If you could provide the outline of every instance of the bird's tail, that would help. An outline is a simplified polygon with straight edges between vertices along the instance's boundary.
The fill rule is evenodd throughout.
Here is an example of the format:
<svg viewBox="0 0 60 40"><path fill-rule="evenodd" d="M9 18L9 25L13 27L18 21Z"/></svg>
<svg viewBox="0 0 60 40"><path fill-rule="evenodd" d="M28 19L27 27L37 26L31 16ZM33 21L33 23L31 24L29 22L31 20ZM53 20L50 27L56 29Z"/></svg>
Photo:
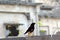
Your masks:
<svg viewBox="0 0 60 40"><path fill-rule="evenodd" d="M28 32L23 33L26 34Z"/></svg>

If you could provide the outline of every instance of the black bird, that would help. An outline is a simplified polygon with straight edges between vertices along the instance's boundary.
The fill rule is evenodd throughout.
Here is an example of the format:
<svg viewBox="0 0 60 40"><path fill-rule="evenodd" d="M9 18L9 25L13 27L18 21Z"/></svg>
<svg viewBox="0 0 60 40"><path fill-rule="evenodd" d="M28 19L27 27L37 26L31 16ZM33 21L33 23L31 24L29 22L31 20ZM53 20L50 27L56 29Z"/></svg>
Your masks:
<svg viewBox="0 0 60 40"><path fill-rule="evenodd" d="M34 27L35 23L32 23L28 29L24 34L29 33L27 32L32 33L34 31Z"/></svg>

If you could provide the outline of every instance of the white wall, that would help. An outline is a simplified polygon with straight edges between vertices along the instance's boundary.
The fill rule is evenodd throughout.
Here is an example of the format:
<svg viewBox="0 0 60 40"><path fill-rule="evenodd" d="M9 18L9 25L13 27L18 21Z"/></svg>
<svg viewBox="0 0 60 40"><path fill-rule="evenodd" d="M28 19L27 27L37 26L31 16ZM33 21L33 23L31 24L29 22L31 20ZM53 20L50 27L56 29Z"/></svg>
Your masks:
<svg viewBox="0 0 60 40"><path fill-rule="evenodd" d="M35 3L41 3L46 4L51 6L55 6L59 5L59 2L57 2L53 0L34 0Z"/></svg>
<svg viewBox="0 0 60 40"><path fill-rule="evenodd" d="M19 12L19 13L30 13L30 18L32 20L33 19L33 22L37 22L36 16L38 16L36 15L37 14L35 10L36 10L35 7L32 6L24 6L24 5L17 6L17 5L0 5L0 11L2 11L2 13L0 13L0 24L1 24L1 30L0 33L1 34L0 37L3 37L3 36L6 37L4 36L4 30L3 30L3 27L2 27L4 22L18 22L18 23L24 23L25 25L23 27L18 27L21 28L21 31L23 29L23 31L22 32L21 35L18 36L21 36L22 35L22 36L24 36L23 34L27 29L29 27L27 23L28 23L26 18L25 15L22 15L22 14L19 15L19 14L15 14L13 13L13 14L10 14L6 12L11 12L12 13L12 12L16 12L17 13ZM36 27L34 32L34 36L35 34L37 35L36 33L38 32L36 30L37 28ZM3 10L5 13L3 13ZM34 26L37 27L37 26ZM3 31L1 32L1 31ZM7 13L7 14L6 14ZM17 18L17 19L16 19ZM31 21L32 22L32 21ZM27 26L28 26L28 27ZM35 32L36 32L36 33Z"/></svg>
<svg viewBox="0 0 60 40"><path fill-rule="evenodd" d="M22 34L27 30L28 26L28 21L25 15L23 14L5 14L7 13L3 14L5 13L0 13L0 35L1 33L0 37L6 36L5 35L6 33L4 27L5 29L4 23L19 23L24 25L22 26L23 25L19 26L20 33L21 31L20 36ZM4 33L5 33L5 34L4 35Z"/></svg>
<svg viewBox="0 0 60 40"><path fill-rule="evenodd" d="M36 3L45 3L49 0L35 0Z"/></svg>
<svg viewBox="0 0 60 40"><path fill-rule="evenodd" d="M51 35L54 34L56 34L57 31L60 30L60 28L59 30L60 27L60 23L60 19L57 19L53 18L55 19L49 18L47 19L43 18L41 19L42 25L43 26L48 26L50 31L49 31ZM58 26L59 28L58 29L56 29L57 27ZM54 31L55 31L55 32L54 33ZM58 24L58 25L57 25L57 24Z"/></svg>
<svg viewBox="0 0 60 40"><path fill-rule="evenodd" d="M27 12L25 13L30 12L32 11L30 10L34 11L34 7L30 6L18 5L20 6L16 5L0 5L0 11L4 11L11 12Z"/></svg>

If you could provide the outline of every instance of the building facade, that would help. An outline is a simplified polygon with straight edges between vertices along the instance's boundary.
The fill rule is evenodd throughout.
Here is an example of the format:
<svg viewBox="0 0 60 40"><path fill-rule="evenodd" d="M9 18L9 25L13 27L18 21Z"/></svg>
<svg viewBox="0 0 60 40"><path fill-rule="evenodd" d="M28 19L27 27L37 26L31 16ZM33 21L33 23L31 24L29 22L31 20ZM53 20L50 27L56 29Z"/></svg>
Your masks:
<svg viewBox="0 0 60 40"><path fill-rule="evenodd" d="M13 1L11 0L9 1L9 0L0 0L0 38L4 38L7 37L8 34L9 34L9 31L6 29L6 24L14 24L15 25L15 24L21 24L19 26L17 26L18 31L19 30L19 34L18 37L26 37L26 35L24 35L24 33L29 27L31 23L34 22L37 24L35 25L35 29L33 33L33 36L40 36L40 35L53 35L53 34L56 34L56 32L58 32L58 30L60 30L59 28L60 28L59 25L60 25L60 15L59 14L60 12L56 10L60 10L59 8L59 2L58 5L54 5L57 4L57 2L51 0L46 0L44 1L44 0L13 0ZM38 22L40 21L40 24L42 24L39 27ZM51 5L51 3L54 3ZM43 4L42 3L43 3ZM58 13L58 14L57 14ZM54 30L53 29L54 29ZM52 31L53 30L53 31Z"/></svg>
<svg viewBox="0 0 60 40"><path fill-rule="evenodd" d="M60 22L60 11L59 13L60 7L56 5L55 6L45 5L41 5L40 7L40 11L39 16L42 26L41 28L40 26L40 30L45 30L46 32L46 35L53 35L58 34L56 33L60 31L60 26L59 28ZM45 26L45 27L44 28L44 26ZM46 26L47 26L47 27L46 28ZM46 29L47 29L48 30L46 30Z"/></svg>
<svg viewBox="0 0 60 40"><path fill-rule="evenodd" d="M31 23L33 22L37 23L38 19L38 14L39 8L41 4L42 3L25 3L27 2L23 3L25 2L20 2L20 0L16 1L15 0L13 1L6 1L8 0L4 1L3 0L1 1L0 2L0 38L3 38L7 37L8 33L9 35L9 30L6 29L7 25L8 23L8 25L13 24L20 24L20 26L17 26L18 31L19 29L19 33L18 37L25 37L27 35L24 35L24 33L29 27ZM34 36L39 35L39 28L37 24L35 25L35 29L33 33ZM34 21L32 21L32 20L33 20Z"/></svg>

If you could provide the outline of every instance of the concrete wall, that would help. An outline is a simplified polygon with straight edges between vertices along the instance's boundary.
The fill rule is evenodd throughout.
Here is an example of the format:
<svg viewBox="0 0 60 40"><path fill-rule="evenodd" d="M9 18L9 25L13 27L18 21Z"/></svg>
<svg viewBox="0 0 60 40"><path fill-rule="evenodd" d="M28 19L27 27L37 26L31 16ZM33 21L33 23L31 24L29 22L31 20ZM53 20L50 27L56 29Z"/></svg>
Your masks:
<svg viewBox="0 0 60 40"><path fill-rule="evenodd" d="M49 28L49 33L50 35L55 34L56 34L56 31L57 33L60 29L60 19L58 19L52 18L54 19L50 18L46 18L48 19L42 18L41 20L42 26L48 26ZM57 29L57 27L58 27L58 28Z"/></svg>
<svg viewBox="0 0 60 40"><path fill-rule="evenodd" d="M15 37L11 38L5 38L0 40L53 40L50 35L48 36L38 36L26 37L21 37L15 38L17 37L13 38Z"/></svg>
<svg viewBox="0 0 60 40"><path fill-rule="evenodd" d="M0 11L4 11L15 12L31 12L31 10L34 11L34 7L30 6L26 6L22 5L18 6L20 5L0 5ZM23 8L23 9L22 10L22 8Z"/></svg>
<svg viewBox="0 0 60 40"><path fill-rule="evenodd" d="M5 28L6 28L4 25L4 23L19 23L24 25L20 25L19 28L20 31L18 32L20 32L19 37L21 35L27 30L28 26L28 21L25 15L23 14L16 14L18 13L14 14L11 14L7 13L9 14L4 13L0 13L0 35L1 33L0 37L6 36L7 33Z"/></svg>
<svg viewBox="0 0 60 40"><path fill-rule="evenodd" d="M59 3L60 1L56 2L55 0L36 0L33 2L38 3L42 3L46 5L55 6L59 5Z"/></svg>
<svg viewBox="0 0 60 40"><path fill-rule="evenodd" d="M0 39L1 40L60 40L60 35L54 35L51 37L50 35L46 35L44 36L39 36L27 37L21 37L15 38L17 37L13 38L6 38Z"/></svg>
<svg viewBox="0 0 60 40"><path fill-rule="evenodd" d="M33 6L25 6L25 5L0 5L0 10L1 12L0 12L0 18L1 20L0 20L1 21L0 24L1 24L1 27L0 27L0 33L1 35L0 35L0 39L1 37L6 37L4 36L5 34L4 34L4 31L5 29L4 30L2 26L3 26L3 24L4 22L14 21L14 22L24 23L25 24L25 26L23 26L21 29L25 29L21 32L24 33L27 29L29 27L27 23L28 23L28 20L26 19L26 16L23 14L22 13L29 13L30 14L30 18L31 20L29 20L29 21L31 21L29 25L31 24L32 21L31 20L33 20L33 22L35 22L36 23L38 19L37 19L37 14L38 12L36 12L36 9L37 9L36 7ZM38 33L37 23L35 27L34 35L39 35L37 34ZM25 36L22 33L21 36ZM16 17L16 18L13 18ZM11 18L11 17L13 17ZM22 21L24 21L22 22ZM36 8L36 9L35 8ZM15 13L16 12L16 13ZM13 14L12 13L13 13ZM15 13L15 14L14 14ZM20 14L21 13L21 14ZM17 18L17 19L16 19ZM21 19L20 18L21 18ZM16 19L16 20L15 19ZM28 26L28 27L27 26ZM24 27L24 28L23 28ZM20 36L19 37L20 37Z"/></svg>

